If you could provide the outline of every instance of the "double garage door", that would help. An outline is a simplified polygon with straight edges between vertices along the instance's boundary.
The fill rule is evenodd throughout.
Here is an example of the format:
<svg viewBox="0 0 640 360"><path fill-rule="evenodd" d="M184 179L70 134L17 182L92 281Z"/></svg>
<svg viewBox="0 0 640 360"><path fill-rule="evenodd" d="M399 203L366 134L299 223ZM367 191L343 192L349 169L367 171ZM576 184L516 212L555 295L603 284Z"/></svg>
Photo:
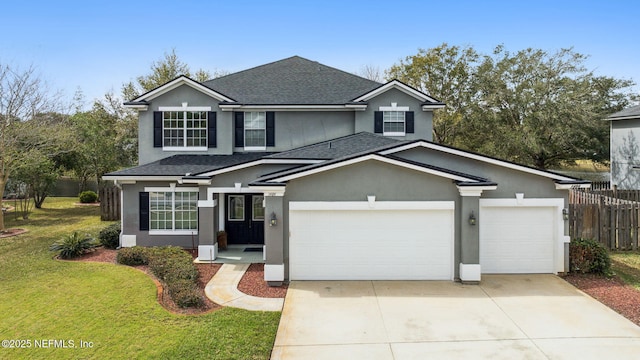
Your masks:
<svg viewBox="0 0 640 360"><path fill-rule="evenodd" d="M453 274L454 202L380 202L374 203L358 202L290 202L289 275L294 280L452 280Z"/></svg>

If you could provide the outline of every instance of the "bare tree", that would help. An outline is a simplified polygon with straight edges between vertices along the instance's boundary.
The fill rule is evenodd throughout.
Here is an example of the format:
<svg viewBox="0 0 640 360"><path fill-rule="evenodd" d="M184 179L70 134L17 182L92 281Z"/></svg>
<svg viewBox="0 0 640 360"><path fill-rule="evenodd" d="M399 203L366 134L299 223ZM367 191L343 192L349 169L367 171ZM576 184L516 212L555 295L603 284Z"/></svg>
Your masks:
<svg viewBox="0 0 640 360"><path fill-rule="evenodd" d="M357 75L373 81L379 82L383 81L383 74L379 67L374 65L369 64L361 67L359 71L355 74Z"/></svg>
<svg viewBox="0 0 640 360"><path fill-rule="evenodd" d="M59 102L60 94L52 94L48 92L46 84L36 73L33 67L22 70L0 63L0 198L4 195L5 186L16 165L29 161L28 156L31 150L36 149L42 151L45 156L54 156L59 150L55 142L64 137L64 132L53 132L47 129L49 125L36 120L38 114L53 112ZM0 232L5 231L4 216L0 212Z"/></svg>

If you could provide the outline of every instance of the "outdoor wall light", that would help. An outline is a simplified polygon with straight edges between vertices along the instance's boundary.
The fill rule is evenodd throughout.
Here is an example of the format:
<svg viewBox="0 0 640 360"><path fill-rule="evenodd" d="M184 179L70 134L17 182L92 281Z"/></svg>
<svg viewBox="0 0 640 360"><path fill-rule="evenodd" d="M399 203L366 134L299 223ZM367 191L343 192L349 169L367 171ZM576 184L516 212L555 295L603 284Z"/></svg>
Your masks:
<svg viewBox="0 0 640 360"><path fill-rule="evenodd" d="M567 208L563 208L562 212L563 218L563 220L569 220L569 212Z"/></svg>
<svg viewBox="0 0 640 360"><path fill-rule="evenodd" d="M469 225L474 226L476 225L476 218L473 211L472 211L470 215L469 216L469 220L468 218L469 224Z"/></svg>
<svg viewBox="0 0 640 360"><path fill-rule="evenodd" d="M272 226L276 226L277 224L277 218L275 213L273 211L270 216L270 221L269 225Z"/></svg>

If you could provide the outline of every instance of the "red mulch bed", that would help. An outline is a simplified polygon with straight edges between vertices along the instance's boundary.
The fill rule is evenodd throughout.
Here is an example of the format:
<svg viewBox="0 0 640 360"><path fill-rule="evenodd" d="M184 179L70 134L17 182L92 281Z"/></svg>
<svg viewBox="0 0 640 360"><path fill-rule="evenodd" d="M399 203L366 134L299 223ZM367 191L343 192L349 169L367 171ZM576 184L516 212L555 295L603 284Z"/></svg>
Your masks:
<svg viewBox="0 0 640 360"><path fill-rule="evenodd" d="M269 286L264 280L264 264L260 263L253 263L249 267L238 285L238 290L246 294L259 297L272 298L284 298L288 289L288 285L286 284L276 287Z"/></svg>
<svg viewBox="0 0 640 360"><path fill-rule="evenodd" d="M640 291L631 286L625 284L622 280L617 277L607 278L607 277L590 274L576 274L572 273L564 276L565 280L581 290L638 325L640 325Z"/></svg>
<svg viewBox="0 0 640 360"><path fill-rule="evenodd" d="M196 264L199 273L198 288L201 293L204 300L204 306L201 308L181 308L174 303L164 287L150 272L148 266L136 266L135 268L146 273L155 281L158 288L158 302L166 309L174 313L193 315L202 314L222 308L222 306L215 303L208 299L204 293L204 289L210 280L220 268L223 264ZM251 264L249 268L241 280L238 286L239 290L249 295L261 297L278 298L283 298L286 294L288 285L283 285L279 287L270 287L264 280L263 270L265 264ZM117 250L113 250L104 248L98 248L73 261L87 261L111 263L116 264ZM194 251L186 250L195 258L197 255Z"/></svg>
<svg viewBox="0 0 640 360"><path fill-rule="evenodd" d="M0 238L4 238L19 235L27 232L28 230L20 228L13 228L11 229L5 229L4 231L0 232Z"/></svg>

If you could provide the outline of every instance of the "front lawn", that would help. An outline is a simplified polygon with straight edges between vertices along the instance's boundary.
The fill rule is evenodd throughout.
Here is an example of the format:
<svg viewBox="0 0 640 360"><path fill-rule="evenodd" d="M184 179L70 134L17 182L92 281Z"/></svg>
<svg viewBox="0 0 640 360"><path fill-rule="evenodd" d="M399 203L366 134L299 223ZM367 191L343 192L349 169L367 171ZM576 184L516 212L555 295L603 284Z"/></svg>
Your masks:
<svg viewBox="0 0 640 360"><path fill-rule="evenodd" d="M75 198L47 198L43 209L36 209L29 220L16 220L11 212L5 218L8 227L28 228L27 234L0 239L0 340L23 340L11 344L29 347L16 349L0 348L0 358L25 359L64 359L87 358L130 359L136 358L185 359L268 359L276 334L280 313L266 312L251 312L227 307L205 315L190 316L170 314L157 303L155 283L145 274L130 267L99 263L65 262L53 260L48 248L55 240L74 231L95 234L109 223L99 222L99 208L74 207Z"/></svg>
<svg viewBox="0 0 640 360"><path fill-rule="evenodd" d="M640 290L640 252L632 252L612 252L610 255L612 262L612 268L615 273L628 284Z"/></svg>

